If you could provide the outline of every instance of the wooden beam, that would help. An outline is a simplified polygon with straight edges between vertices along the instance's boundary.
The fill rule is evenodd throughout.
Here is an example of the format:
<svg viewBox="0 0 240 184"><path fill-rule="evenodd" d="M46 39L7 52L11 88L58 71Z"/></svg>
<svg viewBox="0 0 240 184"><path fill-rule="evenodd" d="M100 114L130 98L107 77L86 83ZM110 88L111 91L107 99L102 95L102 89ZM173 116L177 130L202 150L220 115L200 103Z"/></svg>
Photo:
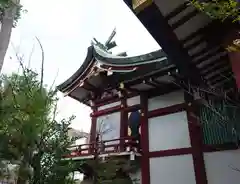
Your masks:
<svg viewBox="0 0 240 184"><path fill-rule="evenodd" d="M190 94L185 92L185 101L188 105L187 110L187 116L189 132L191 148L192 148L193 165L194 167L196 184L208 184L207 176L205 168L204 158L203 149L203 135L199 120L199 110L198 106L195 104L193 95ZM193 92L192 90L191 93Z"/></svg>
<svg viewBox="0 0 240 184"><path fill-rule="evenodd" d="M221 56L223 57L219 57L219 58L215 60L214 64L211 63L207 64L202 68L201 69L203 70L208 69L208 70L212 68L212 67L216 67L214 66L222 63L229 64L228 61L228 56Z"/></svg>
<svg viewBox="0 0 240 184"><path fill-rule="evenodd" d="M233 78L233 73L229 70L227 71L222 72L220 75L215 75L208 79L208 81L209 81L211 85L213 85L217 83L222 80L226 79L230 78L229 79Z"/></svg>
<svg viewBox="0 0 240 184"><path fill-rule="evenodd" d="M205 77L206 80L208 80L208 79L217 75L217 76L221 75L220 76L224 73L222 72L227 72L231 71L230 65L229 67L227 64L227 66L220 68L218 68L220 69L215 71L215 72L207 74Z"/></svg>
<svg viewBox="0 0 240 184"><path fill-rule="evenodd" d="M209 23L204 27L198 29L194 32L189 35L185 38L180 41L184 44L198 36L201 36L199 37L206 35L204 34L208 32L208 30L212 29L220 24L216 21L213 21Z"/></svg>
<svg viewBox="0 0 240 184"><path fill-rule="evenodd" d="M164 86L165 85L167 84L165 84L160 82L155 79L152 79L152 82L158 86L158 88L160 88Z"/></svg>
<svg viewBox="0 0 240 184"><path fill-rule="evenodd" d="M166 20L169 20L177 15L183 11L189 6L189 2L185 1L187 2L185 2L182 4L181 4L171 12L165 16Z"/></svg>
<svg viewBox="0 0 240 184"><path fill-rule="evenodd" d="M191 43L189 44L185 47L184 48L188 50L194 49L193 48L198 46L200 44L205 41L205 37L203 36L201 37L200 37Z"/></svg>
<svg viewBox="0 0 240 184"><path fill-rule="evenodd" d="M217 48L216 45L212 45L205 47L201 49L195 53L191 55L190 55L192 59L199 57L207 52L212 49Z"/></svg>
<svg viewBox="0 0 240 184"><path fill-rule="evenodd" d="M123 82L128 86L132 86L143 82L144 80L146 81L150 79L151 78L156 78L162 76L167 75L169 71L170 72L176 70L176 68L177 67L173 66L172 67L164 69L160 71L155 71L157 72L150 75L148 75L150 74L146 75L141 76L140 74L138 78L137 76L135 80L127 81L126 82L122 81Z"/></svg>
<svg viewBox="0 0 240 184"><path fill-rule="evenodd" d="M155 84L150 81L146 81L146 84L155 88L158 88L159 86Z"/></svg>
<svg viewBox="0 0 240 184"><path fill-rule="evenodd" d="M89 83L89 82L85 80L83 85L83 89L84 87L86 90L90 89L88 90L95 92L93 91L97 91L97 88L93 85Z"/></svg>
<svg viewBox="0 0 240 184"><path fill-rule="evenodd" d="M226 78L222 77L219 78L213 82L210 82L211 87L212 86L214 86L219 85L217 86L221 85L220 86L227 82L233 81L232 80L232 78L230 78L231 76L230 74L229 79L225 77Z"/></svg>
<svg viewBox="0 0 240 184"><path fill-rule="evenodd" d="M199 13L200 12L196 9L193 10L193 11L182 17L177 21L175 23L171 24L171 26L173 30L177 29L177 28L185 23L189 20L191 19Z"/></svg>
<svg viewBox="0 0 240 184"><path fill-rule="evenodd" d="M219 54L223 52L223 49L221 48L218 49L211 52L209 52L202 57L194 61L195 64L196 62L196 66L197 65L213 57L218 55ZM227 54L226 52L226 54L225 57Z"/></svg>
<svg viewBox="0 0 240 184"><path fill-rule="evenodd" d="M204 75L208 73L211 73L219 69L220 68L224 67L224 66L228 65L227 61L225 60L219 59L217 60L213 63L211 63L207 65L203 68L202 67L202 72L200 72Z"/></svg>
<svg viewBox="0 0 240 184"><path fill-rule="evenodd" d="M179 90L180 88L179 86L173 83L168 83L170 84L167 84L160 86L157 88L151 90L147 92L148 99L149 98L156 96L161 96L161 95L169 93L173 91Z"/></svg>
<svg viewBox="0 0 240 184"><path fill-rule="evenodd" d="M137 89L132 88L128 86L127 86L124 88L128 91L136 93L141 93L141 91Z"/></svg>
<svg viewBox="0 0 240 184"><path fill-rule="evenodd" d="M196 67L192 64L191 63L191 59L187 52L182 46L180 42L170 26L165 18L162 14L159 9L155 3L152 3L152 4L136 15L139 19L147 29L168 56L169 60L171 60L177 67L184 76L191 79L192 82L198 84L204 83L200 74L200 73Z"/></svg>

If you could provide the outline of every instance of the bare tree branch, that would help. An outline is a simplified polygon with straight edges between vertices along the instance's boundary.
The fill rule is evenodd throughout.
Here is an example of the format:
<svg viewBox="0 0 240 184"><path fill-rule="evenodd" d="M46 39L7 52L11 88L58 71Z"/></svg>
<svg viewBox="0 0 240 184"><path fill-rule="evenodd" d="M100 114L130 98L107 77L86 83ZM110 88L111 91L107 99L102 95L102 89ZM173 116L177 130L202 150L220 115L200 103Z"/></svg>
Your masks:
<svg viewBox="0 0 240 184"><path fill-rule="evenodd" d="M41 77L40 81L41 79L40 86L41 84L40 88L42 89L43 83L43 79L44 75L43 77L44 73L44 58L45 60L44 55L45 55L44 52L43 47L39 39L37 38L39 37L35 37L38 42L40 46L42 55L41 66Z"/></svg>

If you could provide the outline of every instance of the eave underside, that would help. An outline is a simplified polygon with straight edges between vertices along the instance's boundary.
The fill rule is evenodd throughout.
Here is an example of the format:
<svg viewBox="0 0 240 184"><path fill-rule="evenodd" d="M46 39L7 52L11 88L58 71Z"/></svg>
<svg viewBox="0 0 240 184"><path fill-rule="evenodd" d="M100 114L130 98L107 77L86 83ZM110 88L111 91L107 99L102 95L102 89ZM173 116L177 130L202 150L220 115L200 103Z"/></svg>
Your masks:
<svg viewBox="0 0 240 184"><path fill-rule="evenodd" d="M194 79L194 82L198 82L203 83L209 87L214 88L224 88L230 90L236 87L229 61L228 54L223 44L224 38L234 25L231 23L223 23L219 21L213 20L201 12L200 12L187 1L183 0L155 0L139 12L135 12L135 14L159 44L167 55L169 59L171 59L183 75L188 77L188 79Z"/></svg>
<svg viewBox="0 0 240 184"><path fill-rule="evenodd" d="M152 76L162 77L167 74L171 71L175 70L176 72L176 67L168 60L164 52L161 50L138 56L130 57L114 56L103 50L96 45L91 46L93 47L89 47L88 52L86 59L80 69L71 77L65 82L59 86L59 90L63 92L67 95L79 101L88 105L90 100L101 98L102 93L110 93L113 91L119 91L119 87L120 83L130 84L142 83L146 79L152 78L156 78ZM130 91L145 91L154 87L158 84L143 84L137 87L133 87ZM168 83L170 77L166 77L162 79L163 83Z"/></svg>
<svg viewBox="0 0 240 184"><path fill-rule="evenodd" d="M77 100L90 106L90 100L96 101L104 98L104 95L111 96L118 95L118 91L123 91L120 86L124 83L124 90L128 93L139 93L144 92L155 89L161 87L163 88L168 85L175 81L174 77L170 76L170 73L174 73L178 71L175 65L166 63L165 66L161 66L161 68L157 68L158 66L155 62L154 64L150 64L139 69L135 71L126 73L114 73L107 77L107 71L100 74L95 76L95 75L87 79L83 82L81 86L75 87L68 95Z"/></svg>

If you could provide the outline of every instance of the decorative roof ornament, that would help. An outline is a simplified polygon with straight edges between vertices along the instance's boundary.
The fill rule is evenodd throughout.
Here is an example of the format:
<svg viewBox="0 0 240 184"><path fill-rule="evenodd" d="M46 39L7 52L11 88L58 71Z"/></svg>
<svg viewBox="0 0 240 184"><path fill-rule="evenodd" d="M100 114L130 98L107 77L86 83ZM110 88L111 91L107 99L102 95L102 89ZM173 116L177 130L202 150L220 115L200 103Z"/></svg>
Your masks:
<svg viewBox="0 0 240 184"><path fill-rule="evenodd" d="M100 42L95 38L92 39L94 40L90 43L93 45L98 46L98 47L106 52L108 52L108 48L103 44Z"/></svg>
<svg viewBox="0 0 240 184"><path fill-rule="evenodd" d="M109 50L110 48L111 43L115 42L113 41L112 41L114 37L116 34L116 28L114 28L114 29L109 37L105 43L105 45ZM114 48L116 46L116 42L115 44ZM113 48L113 47L112 46L112 48Z"/></svg>
<svg viewBox="0 0 240 184"><path fill-rule="evenodd" d="M95 46L105 52L109 54L113 54L112 53L110 50L118 45L115 43L117 42L113 41L114 36L115 38L116 33L116 29L115 27L111 34L108 38L106 42L104 43L106 44L103 44L100 42L95 38L93 38L93 42L92 40L91 45ZM127 53L126 52L122 52L118 54L115 55L118 56L122 56L126 57L127 55Z"/></svg>
<svg viewBox="0 0 240 184"><path fill-rule="evenodd" d="M111 34L108 38L106 42L104 43L106 44L103 44L100 42L95 38L92 39L94 40L90 43L93 45L96 45L97 46L101 49L106 52L111 53L109 50L115 47L116 46L117 46L115 41L112 41L114 37L116 34L116 29L115 27Z"/></svg>

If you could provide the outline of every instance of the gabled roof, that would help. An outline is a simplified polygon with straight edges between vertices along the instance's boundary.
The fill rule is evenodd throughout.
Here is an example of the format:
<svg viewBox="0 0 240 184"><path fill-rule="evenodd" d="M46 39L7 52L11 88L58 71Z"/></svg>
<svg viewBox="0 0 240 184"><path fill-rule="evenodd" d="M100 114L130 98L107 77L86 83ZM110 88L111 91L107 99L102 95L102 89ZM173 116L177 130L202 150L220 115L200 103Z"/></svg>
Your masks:
<svg viewBox="0 0 240 184"><path fill-rule="evenodd" d="M87 70L88 67L91 66L93 59L93 48L92 46L88 48L87 55L83 63L77 71L69 78L61 84L57 86L58 90L62 91L63 92L67 91L67 89L71 87L80 77L81 79L81 77L85 70Z"/></svg>
<svg viewBox="0 0 240 184"><path fill-rule="evenodd" d="M60 91L73 98L77 100L87 104L93 94L98 95L103 92L107 89L111 88L113 89L118 87L121 82L133 81L143 77L147 75L152 75L163 70L172 69L176 67L167 60L166 54L161 50L156 51L149 53L137 56L130 57L120 56L114 55L103 49L100 45L96 44L92 44L88 49L87 56L83 63L77 71L68 79L57 87Z"/></svg>
<svg viewBox="0 0 240 184"><path fill-rule="evenodd" d="M94 45L94 56L97 61L105 65L119 67L129 67L127 66L133 67L141 65L146 64L157 62L164 60L166 60L166 54L161 50L160 50L142 55L130 57L119 56L115 56L106 52L96 45Z"/></svg>

